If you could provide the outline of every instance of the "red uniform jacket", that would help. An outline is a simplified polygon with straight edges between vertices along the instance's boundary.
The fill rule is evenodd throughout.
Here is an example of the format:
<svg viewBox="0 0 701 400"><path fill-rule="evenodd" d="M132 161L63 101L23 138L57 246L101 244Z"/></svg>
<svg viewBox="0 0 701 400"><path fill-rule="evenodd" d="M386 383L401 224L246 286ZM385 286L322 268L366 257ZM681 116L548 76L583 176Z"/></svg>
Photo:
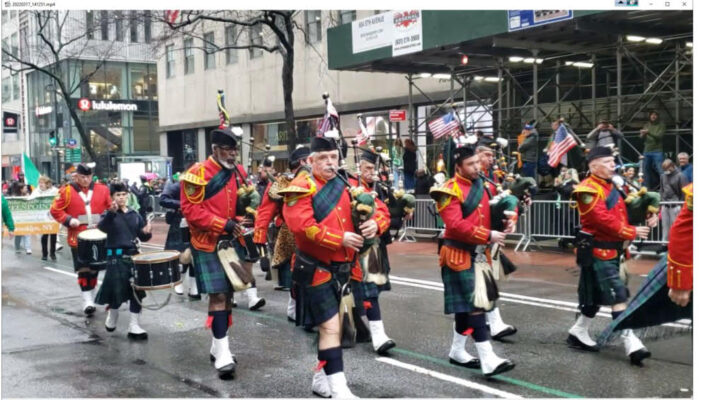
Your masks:
<svg viewBox="0 0 701 400"><path fill-rule="evenodd" d="M593 175L591 175L576 186L573 194L576 198L578 210L580 214L582 230L593 235L595 240L605 242L620 242L634 239L636 235L635 227L628 224L627 210L624 200L624 195L620 195L617 202L611 209L607 209L606 200L612 190L616 190L612 183ZM618 256L617 250L603 249L594 247L593 254L596 258L603 260L609 260Z"/></svg>
<svg viewBox="0 0 701 400"><path fill-rule="evenodd" d="M71 184L61 188L50 209L50 213L55 220L68 228L68 244L72 247L77 247L77 235L82 231L87 229L87 225L81 225L76 228L71 228L69 225L71 219L86 215L86 209L85 204L79 192L88 193L90 187L86 188L82 188L75 184ZM91 208L90 213L100 215L111 206L112 201L109 190L106 186L100 183L92 183L93 193L90 203ZM99 221L99 216L97 219L93 218L93 223L96 225Z"/></svg>
<svg viewBox="0 0 701 400"><path fill-rule="evenodd" d="M667 258L668 264L668 287L673 289L684 290L692 290L693 284L693 184L690 184L683 188L686 200L685 204L670 229L669 235L668 254Z"/></svg>
<svg viewBox="0 0 701 400"><path fill-rule="evenodd" d="M264 192L260 206L258 207L255 222L254 242L258 244L263 244L267 243L267 232L270 221L282 214L282 204L271 199L268 193L272 183L268 183Z"/></svg>
<svg viewBox="0 0 701 400"><path fill-rule="evenodd" d="M283 216L290 230L294 234L296 244L298 249L325 264L333 262L352 262L355 258L355 251L342 245L343 236L345 232L355 232L352 220L350 195L346 192L340 198L333 211L328 214L324 220L317 222L314 217L312 198L327 182L323 179L312 175L302 174L294 179L286 190L295 189L296 193L286 193L283 209ZM313 279L312 285L317 285L327 281L330 277L329 273L317 269ZM362 272L356 260L351 272L351 277L359 282L362 278ZM382 226L383 213L376 213L375 217L378 227Z"/></svg>
<svg viewBox="0 0 701 400"><path fill-rule="evenodd" d="M206 161L194 164L181 179L183 183L181 187L181 206L183 214L187 221L191 236L191 243L194 248L201 251L210 252L214 251L219 238L222 233L228 220L236 218L237 191L239 187L236 174L232 174L225 187L212 197L204 199L206 185L223 167L210 156ZM238 170L245 179L245 171L241 165L237 165Z"/></svg>

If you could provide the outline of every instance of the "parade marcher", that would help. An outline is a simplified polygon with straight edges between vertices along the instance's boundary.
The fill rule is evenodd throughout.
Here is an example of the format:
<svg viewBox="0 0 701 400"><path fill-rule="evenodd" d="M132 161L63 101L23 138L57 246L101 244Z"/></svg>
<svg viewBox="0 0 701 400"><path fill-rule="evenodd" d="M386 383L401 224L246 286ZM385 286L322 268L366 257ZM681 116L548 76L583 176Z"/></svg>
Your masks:
<svg viewBox="0 0 701 400"><path fill-rule="evenodd" d="M108 187L100 183L92 182L92 167L86 164L79 164L72 183L61 188L57 197L52 204L50 211L53 218L68 229L67 241L70 247L73 259L74 269L78 275L78 284L81 289L84 302L83 312L89 315L95 313L94 294L97 281L98 271L82 264L79 259L77 247L78 243L77 237L80 232L94 226L99 222L100 216L104 211L111 207L112 202Z"/></svg>
<svg viewBox="0 0 701 400"><path fill-rule="evenodd" d="M268 227L271 221L282 217L283 198L278 192L288 186L290 182L284 175L277 182L269 184L264 193L262 202L257 211L255 225L254 242L261 246L267 246L267 240ZM271 262L271 268L278 268L278 286L284 288L291 289L291 261L295 248L294 237L285 223L283 222L279 229L274 246L273 258ZM308 175L307 160L311 150L307 147L299 147L290 154L289 166L293 179L302 174ZM290 290L287 309L288 320L294 322L296 318L296 303L294 291Z"/></svg>
<svg viewBox="0 0 701 400"><path fill-rule="evenodd" d="M648 226L629 226L624 196L612 183L615 172L615 163L612 150L608 147L595 147L587 154L587 161L591 175L580 183L574 191L581 222L581 230L576 234L577 262L581 270L578 291L580 313L574 325L570 328L567 342L570 347L591 351L598 351L596 343L589 335L588 329L601 305L611 305L614 320L625 310L628 297L628 289L619 274L621 252L626 248L625 242L633 240L637 237L646 238L650 230ZM631 330L625 330L621 336L624 344L626 353L633 364L639 364L651 354Z"/></svg>
<svg viewBox="0 0 701 400"><path fill-rule="evenodd" d="M275 156L266 156L262 164L259 168L259 172L258 181L256 185L256 190L262 198L266 189L269 185L273 178L274 171L273 164L275 160Z"/></svg>
<svg viewBox="0 0 701 400"><path fill-rule="evenodd" d="M41 236L42 254L42 260L46 261L49 254L53 262L57 260L55 254L56 250L57 234L44 234ZM53 186L51 179L45 176L39 176L39 187L33 192L31 197L33 198L37 196L54 196L58 193L58 189Z"/></svg>
<svg viewBox="0 0 701 400"><path fill-rule="evenodd" d="M502 319L499 308L495 305L493 309L485 313L491 336L492 339L499 340L505 337L515 334L517 330L514 326L506 324ZM484 146L478 146L477 150L481 167L481 171L485 176L493 181L497 181L494 174L494 153L492 148ZM485 181L484 186L490 193L490 197L495 197L498 193L497 186Z"/></svg>
<svg viewBox="0 0 701 400"><path fill-rule="evenodd" d="M376 208L375 212L378 225L378 246L379 254L378 261L385 265L379 270L386 271L387 282L382 285L369 281L365 275L362 283L364 304L369 325L373 348L378 354L386 354L388 350L396 346L395 342L386 335L381 315L379 300L380 292L390 290L389 273L389 258L387 252L387 247L392 241L389 231L390 221L390 215L388 207L383 201L389 193L385 193L380 189L376 190L375 180L375 168L379 154L369 150L363 150L360 160L360 181L367 192L375 192L379 195L375 200Z"/></svg>
<svg viewBox="0 0 701 400"><path fill-rule="evenodd" d="M685 203L670 230L667 260L668 264L668 275L669 298L676 304L682 307L686 307L690 300L693 287L693 246L689 246L689 238L693 238L693 184L688 184L683 190L685 197Z"/></svg>
<svg viewBox="0 0 701 400"><path fill-rule="evenodd" d="M221 126L211 132L212 154L206 161L193 165L181 178L182 184L180 198L182 211L187 221L190 231L190 243L198 290L209 295L209 315L206 325L212 328L213 337L210 355L221 379L233 379L236 362L230 351L227 330L232 323L231 314L233 287L229 280L219 259L217 249L220 242L238 238L241 234L242 227L253 223L249 219L236 217L237 189L246 183L244 167L236 163L237 143L235 135L229 127ZM244 269L252 276L252 263L245 262L237 239L232 241ZM247 289L250 301L257 297L255 287ZM257 308L265 304L265 300L260 298L253 306Z"/></svg>
<svg viewBox="0 0 701 400"><path fill-rule="evenodd" d="M179 180L174 178L174 182L167 184L161 193L159 203L162 207L168 209L165 216L166 223L170 224L164 249L167 250L176 250L182 253L189 247L189 231L187 228L187 222L182 213L180 199L181 184ZM188 296L193 299L197 300L201 299L196 283L193 265L186 263L181 265L183 274L187 273L188 287ZM174 286L175 293L181 296L184 292L183 288L184 283Z"/></svg>
<svg viewBox="0 0 701 400"><path fill-rule="evenodd" d="M108 306L105 328L109 333L116 329L121 304L128 301L131 316L128 331L128 338L138 340L147 339L147 332L140 327L140 318L142 308L140 302L145 296L144 291L134 291L130 285L132 263L130 257L138 253L137 240L148 241L151 237L151 224L145 222L138 212L127 207L127 201L129 193L128 187L122 183L111 184L110 190L112 198L112 204L108 210L103 213L97 227L106 234L107 267L103 281L95 299L96 304Z"/></svg>
<svg viewBox="0 0 701 400"><path fill-rule="evenodd" d="M432 189L431 195L437 203L437 209L445 224L444 242L440 250L440 263L442 279L444 284L444 313L455 314L452 345L449 354L450 363L469 368L481 368L483 375L492 376L514 369L514 363L495 354L490 341L490 333L484 313L496 296L489 295L489 291L496 291L496 287L487 290L485 275L489 268L490 256L486 246L491 243L503 244L507 233L512 232L514 228L514 221L510 220L506 223L504 232L492 230L489 197L480 174L481 167L478 156L473 146L464 146L456 149L453 157L456 174L441 187ZM479 359L472 356L465 350L466 336L471 334L479 355ZM489 297L487 304L479 299Z"/></svg>
<svg viewBox="0 0 701 400"><path fill-rule="evenodd" d="M319 327L318 356L319 364L312 380L312 391L323 397L348 398L355 397L348 388L343 366L343 355L341 345L341 321L339 317L340 294L338 289L346 284L350 286L354 296L362 296L359 284L363 274L357 263L357 252L364 244L364 238L373 239L379 229L376 219L369 219L357 227L353 223L351 199L343 179L335 174L339 166L339 152L333 138L313 137L311 144L311 154L308 158L313 175L299 175L285 190L285 204L283 208L283 217L294 235L297 248L293 270L293 280L300 290L297 294L297 324Z"/></svg>

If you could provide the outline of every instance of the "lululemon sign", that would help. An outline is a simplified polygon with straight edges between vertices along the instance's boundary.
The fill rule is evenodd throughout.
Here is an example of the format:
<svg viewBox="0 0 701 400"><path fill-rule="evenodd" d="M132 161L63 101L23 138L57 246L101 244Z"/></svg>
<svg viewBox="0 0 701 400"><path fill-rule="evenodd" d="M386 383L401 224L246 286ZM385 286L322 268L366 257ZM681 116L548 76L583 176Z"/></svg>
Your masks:
<svg viewBox="0 0 701 400"><path fill-rule="evenodd" d="M85 98L81 98L78 102L78 108L82 111L89 111L91 108L91 102L89 99Z"/></svg>

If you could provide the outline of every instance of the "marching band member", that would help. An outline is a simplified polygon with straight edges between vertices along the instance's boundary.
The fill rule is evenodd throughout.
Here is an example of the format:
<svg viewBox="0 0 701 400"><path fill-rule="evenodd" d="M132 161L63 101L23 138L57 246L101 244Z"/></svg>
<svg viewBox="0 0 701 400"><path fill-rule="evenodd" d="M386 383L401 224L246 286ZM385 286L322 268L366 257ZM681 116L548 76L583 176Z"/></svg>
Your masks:
<svg viewBox="0 0 701 400"><path fill-rule="evenodd" d="M147 339L147 332L140 327L139 322L142 307L139 302L145 297L144 291L133 291L130 282L132 264L129 257L139 253L135 240L148 241L151 237L151 223L146 223L139 213L127 206L129 190L123 183L116 183L111 185L110 190L113 202L110 208L103 213L97 227L106 234L107 266L103 282L97 294L95 301L99 305L108 304L108 310L105 325L106 330L112 333L116 328L121 304L128 301L131 315L128 331L128 338L139 340Z"/></svg>
<svg viewBox="0 0 701 400"><path fill-rule="evenodd" d="M685 203L670 230L667 260L668 266L668 277L669 297L676 304L685 308L690 301L693 284L693 247L688 239L693 237L693 184L689 184L682 189L685 196Z"/></svg>
<svg viewBox="0 0 701 400"><path fill-rule="evenodd" d="M495 340L499 340L505 337L515 334L517 330L514 326L505 324L502 319L499 308L496 306L485 314L490 331L491 338ZM479 146L477 149L479 156L482 173L493 181L497 181L494 177L494 152L490 147L484 146ZM484 182L485 186L490 193L492 198L493 197L499 194L496 186L489 182Z"/></svg>
<svg viewBox="0 0 701 400"><path fill-rule="evenodd" d="M87 315L93 314L96 310L94 302L95 290L97 283L98 270L92 269L79 260L77 247L78 243L77 237L80 232L87 229L89 225L94 225L98 223L101 214L110 207L112 203L109 190L105 185L92 181L92 168L86 164L79 164L72 183L61 188L50 209L51 216L68 229L67 241L70 247L75 271L78 275L78 284L81 290L84 303L83 311Z"/></svg>
<svg viewBox="0 0 701 400"><path fill-rule="evenodd" d="M387 283L380 285L367 281L365 275L362 283L364 303L369 324L373 347L378 354L386 354L388 350L396 346L395 342L386 335L379 305L379 295L381 291L390 290L390 284L387 276ZM380 254L379 261L384 264L383 271L386 276L389 272L389 261L386 244L391 243L391 236L389 235L390 217L389 209L379 196L375 199L376 209L376 218L380 243L378 247ZM375 167L377 162L378 154L369 150L363 150L360 159L360 182L367 192L374 192Z"/></svg>
<svg viewBox="0 0 701 400"><path fill-rule="evenodd" d="M203 162L194 164L181 178L182 184L180 197L182 212L189 226L192 257L198 290L209 295L209 315L206 326L211 326L213 337L210 352L210 357L222 380L234 378L236 361L230 351L227 330L232 323L231 314L233 288L223 268L217 253L217 243L225 238L240 236L241 225L252 222L245 219L236 219L237 190L245 182L240 182L238 177L245 177L245 172L242 166L236 164L237 146L236 137L230 128L221 126L211 132L212 156ZM251 273L251 263L244 262L241 256L242 265Z"/></svg>
<svg viewBox="0 0 701 400"><path fill-rule="evenodd" d="M628 290L619 275L620 256L625 242L637 238L646 238L650 230L648 226L630 226L623 194L616 189L611 180L615 173L615 163L612 151L607 147L595 147L587 154L587 161L591 175L580 183L573 192L581 219L581 229L576 238L577 254L577 262L581 269L578 290L580 314L577 319L575 325L570 328L567 342L570 347L591 351L599 351L595 341L589 336L588 329L601 305L610 305L612 309L612 316L614 320L625 310L628 297ZM629 328L623 332L622 337L626 352L633 364L641 364L643 359L650 357L650 353Z"/></svg>
<svg viewBox="0 0 701 400"><path fill-rule="evenodd" d="M174 179L174 182L167 184L160 196L159 204L164 208L169 210L166 214L165 218L169 228L164 249L167 250L176 250L182 253L189 247L189 232L187 229L187 223L182 213L180 200L181 184L178 174L178 179ZM194 269L191 263L181 263L183 274L188 273L188 296L193 299L198 300L202 298L198 291L195 278ZM174 287L176 294L181 295L184 293L183 288L184 282Z"/></svg>
<svg viewBox="0 0 701 400"><path fill-rule="evenodd" d="M359 284L363 274L357 263L357 251L363 246L364 238L375 238L379 226L375 219L369 219L358 227L362 235L355 232L351 210L351 200L344 182L336 173L339 163L339 152L333 138L313 137L311 144L311 155L307 158L312 170L312 175L298 175L282 193L286 194L283 216L294 236L297 247L293 269L293 280L300 290L297 294L297 322L306 326L319 326L318 354L319 364L312 380L312 391L322 397L349 398L355 397L348 388L343 366L343 355L341 345L341 322L339 316L340 295L338 285L350 285L354 294L361 295Z"/></svg>
<svg viewBox="0 0 701 400"><path fill-rule="evenodd" d="M277 192L284 189L281 178L276 185L269 183L265 190L262 202L257 211L255 225L254 242L261 246L267 246L267 240L268 227L271 221L283 217L282 213L283 199ZM295 249L294 237L283 220L278 232L274 249L271 268L278 268L279 274L279 286L290 289L291 283L291 260ZM308 174L307 159L311 150L307 147L299 147L290 154L289 167L294 177L304 174ZM292 289L289 295L287 310L288 320L294 322L296 318L296 303Z"/></svg>
<svg viewBox="0 0 701 400"><path fill-rule="evenodd" d="M445 224L444 244L440 251L440 263L442 278L444 285L444 313L455 314L455 320L452 345L449 355L450 363L469 368L480 368L485 376L492 376L514 369L514 364L509 360L501 358L494 353L484 313L491 303L478 302L478 293L489 290L478 288L478 284L489 268L483 266L491 259L485 252L486 245L493 243L503 244L507 233L515 228L512 220L507 222L505 233L490 229L491 220L488 194L479 175L481 166L477 155L473 146L462 146L454 152L455 176L449 180L440 188L433 188L431 195L437 203L437 209ZM471 356L465 349L466 339L471 333L480 359Z"/></svg>

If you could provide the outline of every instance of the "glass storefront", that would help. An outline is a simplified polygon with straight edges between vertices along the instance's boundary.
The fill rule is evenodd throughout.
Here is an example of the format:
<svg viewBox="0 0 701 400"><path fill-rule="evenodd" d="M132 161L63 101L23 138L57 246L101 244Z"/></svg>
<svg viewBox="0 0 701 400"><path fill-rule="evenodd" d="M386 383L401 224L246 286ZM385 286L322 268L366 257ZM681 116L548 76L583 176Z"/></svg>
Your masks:
<svg viewBox="0 0 701 400"><path fill-rule="evenodd" d="M70 106L78 115L89 138L91 146L97 156L98 174L105 177L113 175L118 171L117 162L120 157L126 156L159 154L159 137L156 132L158 118L156 65L115 62L100 63L86 60L70 60L62 62L60 70L67 86L75 89L71 96ZM71 138L75 140L82 151L84 161L88 159L80 135L60 94L55 90L56 86L48 76L38 72L32 72L28 77L29 124L31 157L45 169L55 170L58 155L60 170L64 171L71 163L79 161L75 157L71 158L65 146ZM49 146L49 138L52 133L59 139L58 149ZM54 171L51 176L56 176Z"/></svg>

